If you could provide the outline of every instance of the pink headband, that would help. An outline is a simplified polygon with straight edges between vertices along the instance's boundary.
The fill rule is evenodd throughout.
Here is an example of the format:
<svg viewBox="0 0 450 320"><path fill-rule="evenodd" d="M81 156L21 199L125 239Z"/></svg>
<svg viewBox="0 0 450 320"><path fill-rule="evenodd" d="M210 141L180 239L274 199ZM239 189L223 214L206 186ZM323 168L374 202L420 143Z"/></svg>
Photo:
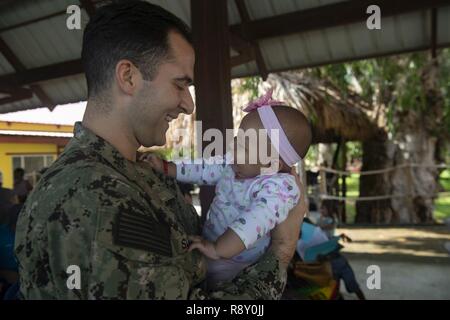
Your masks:
<svg viewBox="0 0 450 320"><path fill-rule="evenodd" d="M272 107L278 105L283 104L283 102L274 100L272 98L273 89L270 89L266 94L249 104L244 110L246 112L257 110L263 125L267 132L269 138L282 159L290 167L298 162L302 159L297 153L290 143ZM277 141L276 132L278 133L278 144L273 142Z"/></svg>

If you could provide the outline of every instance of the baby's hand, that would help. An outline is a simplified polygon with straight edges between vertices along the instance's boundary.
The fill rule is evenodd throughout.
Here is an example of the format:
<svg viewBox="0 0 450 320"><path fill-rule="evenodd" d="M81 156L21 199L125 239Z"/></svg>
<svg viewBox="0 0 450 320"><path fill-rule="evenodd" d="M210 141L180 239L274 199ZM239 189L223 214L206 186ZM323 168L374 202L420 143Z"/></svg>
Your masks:
<svg viewBox="0 0 450 320"><path fill-rule="evenodd" d="M144 154L140 156L139 160L147 163L155 170L159 172L164 173L163 160L156 155L151 153L144 153Z"/></svg>
<svg viewBox="0 0 450 320"><path fill-rule="evenodd" d="M189 248L189 252L190 252L195 249L197 249L203 254L209 258L215 260L217 260L221 258L218 254L216 250L215 244L204 239L198 236L190 236L189 238L192 242L192 243Z"/></svg>

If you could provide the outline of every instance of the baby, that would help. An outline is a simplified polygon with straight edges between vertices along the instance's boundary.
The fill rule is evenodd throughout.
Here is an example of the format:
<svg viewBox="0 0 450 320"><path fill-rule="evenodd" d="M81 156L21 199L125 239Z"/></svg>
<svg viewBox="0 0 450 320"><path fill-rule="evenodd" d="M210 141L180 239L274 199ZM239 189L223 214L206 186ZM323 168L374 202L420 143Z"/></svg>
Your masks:
<svg viewBox="0 0 450 320"><path fill-rule="evenodd" d="M195 236L190 239L192 243L189 250L198 249L208 258L207 284L209 288L215 288L219 282L232 280L241 270L257 261L266 251L270 243L270 231L278 224L285 220L289 212L299 202L300 194L295 178L291 173L292 167L306 155L312 139L311 129L305 116L299 111L271 99L271 90L265 95L243 109L249 113L243 118L233 151L223 156L191 163L182 162L178 163L166 162L152 155L145 157L154 169L165 173L184 183L195 183L201 185L216 185L216 195L210 207L203 230L203 238ZM261 128L268 137L269 146L275 148L277 157L266 164L261 160L259 149L264 147L258 135L257 161L251 162L250 146L243 144L240 134L254 130L258 133ZM266 174L269 168L276 168L272 174ZM279 134L272 135L273 131ZM278 143L273 143L276 138Z"/></svg>

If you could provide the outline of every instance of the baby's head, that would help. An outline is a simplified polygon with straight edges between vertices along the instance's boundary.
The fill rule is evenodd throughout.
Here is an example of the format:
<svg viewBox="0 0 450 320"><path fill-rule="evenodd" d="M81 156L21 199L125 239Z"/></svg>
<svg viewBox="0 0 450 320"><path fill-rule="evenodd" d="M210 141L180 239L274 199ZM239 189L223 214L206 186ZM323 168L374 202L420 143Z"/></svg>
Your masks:
<svg viewBox="0 0 450 320"><path fill-rule="evenodd" d="M263 170L274 166L273 159L269 160L271 154L271 147L270 138L266 139L267 143L263 140L268 134L259 135L260 129L265 129L262 121L260 115L256 109L246 114L241 122L237 136L235 139L233 168L237 178L250 178L261 174ZM306 155L312 140L312 132L308 121L304 115L299 110L283 105L271 106L290 144L298 155L303 159ZM279 172L290 172L291 167L279 156L276 171ZM255 146L252 139L256 139L257 142ZM255 158L257 161L250 161ZM254 132L257 134L250 134Z"/></svg>

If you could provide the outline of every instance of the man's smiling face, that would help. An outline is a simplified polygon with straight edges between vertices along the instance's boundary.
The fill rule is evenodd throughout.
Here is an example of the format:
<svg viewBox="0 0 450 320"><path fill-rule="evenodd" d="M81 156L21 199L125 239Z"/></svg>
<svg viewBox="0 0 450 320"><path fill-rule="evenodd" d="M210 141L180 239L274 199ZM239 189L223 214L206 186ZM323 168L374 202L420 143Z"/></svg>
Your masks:
<svg viewBox="0 0 450 320"><path fill-rule="evenodd" d="M142 145L146 147L158 145L164 145L166 141L166 132L169 127L169 122L177 117L181 113L191 114L194 109L194 105L193 100L189 91L189 87L193 81L193 77L195 58L194 51L192 47L179 33L171 31L168 36L168 41L170 49L170 56L159 65L155 77L150 81L142 80L140 89L136 94L135 100L131 108L130 119L133 126L135 138Z"/></svg>

